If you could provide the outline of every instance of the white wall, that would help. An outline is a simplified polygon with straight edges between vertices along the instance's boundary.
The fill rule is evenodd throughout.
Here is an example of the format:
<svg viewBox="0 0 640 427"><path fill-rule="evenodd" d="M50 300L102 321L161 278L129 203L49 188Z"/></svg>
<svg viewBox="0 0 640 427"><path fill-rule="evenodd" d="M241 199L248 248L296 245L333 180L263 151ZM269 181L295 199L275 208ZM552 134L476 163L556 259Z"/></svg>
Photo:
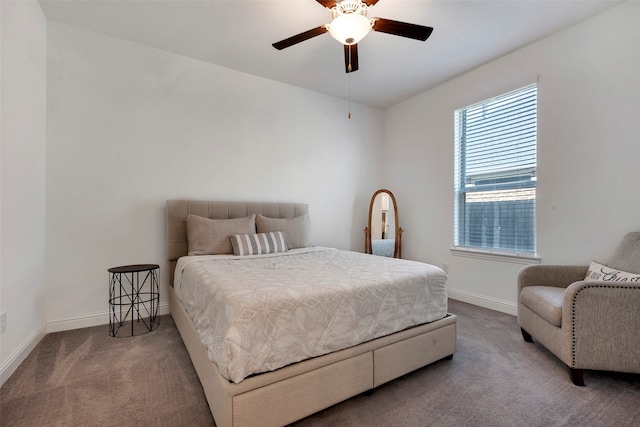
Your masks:
<svg viewBox="0 0 640 427"><path fill-rule="evenodd" d="M388 167L385 180L398 199L401 226L405 229L403 252L405 257L429 262L438 265L449 264L450 296L515 314L516 302L516 276L522 265L501 261L453 256L449 249L453 242L453 166L454 158L453 111L502 91L538 74L538 163L537 238L538 254L544 264L563 263L587 264L593 259L607 261L626 232L640 230L640 208L638 162L640 155L640 133L637 128L640 115L640 25L640 2L628 2L578 25L496 60L385 111Z"/></svg>
<svg viewBox="0 0 640 427"><path fill-rule="evenodd" d="M34 1L1 1L0 5L1 51L1 185L1 222L0 312L7 312L7 330L0 338L0 384L2 384L45 333L45 169L46 105L46 37L47 22L38 3Z"/></svg>
<svg viewBox="0 0 640 427"><path fill-rule="evenodd" d="M383 111L352 105L352 120L347 120L348 104L341 100L77 28L50 22L48 35L47 222L46 242L47 270L47 317L50 331L107 321L108 267L137 263L157 263L161 265L161 303L166 302L167 268L165 250L165 200L177 198L305 202L310 204L313 243L362 251L369 197L378 186L383 134Z"/></svg>

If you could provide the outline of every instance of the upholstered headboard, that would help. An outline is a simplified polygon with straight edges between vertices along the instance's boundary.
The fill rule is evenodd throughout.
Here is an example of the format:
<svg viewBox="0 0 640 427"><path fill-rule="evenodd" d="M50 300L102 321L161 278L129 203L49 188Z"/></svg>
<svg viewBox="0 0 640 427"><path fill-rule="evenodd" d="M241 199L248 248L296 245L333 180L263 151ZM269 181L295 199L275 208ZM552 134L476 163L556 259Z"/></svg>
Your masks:
<svg viewBox="0 0 640 427"><path fill-rule="evenodd" d="M308 213L308 204L293 203L229 202L192 200L167 200L167 219L166 223L167 233L167 256L169 261L170 275L170 283L173 287L173 277L177 259L188 254L188 248L186 220L188 215L192 214L213 219L221 219L242 218L252 214L261 214L268 217L277 218L292 218Z"/></svg>

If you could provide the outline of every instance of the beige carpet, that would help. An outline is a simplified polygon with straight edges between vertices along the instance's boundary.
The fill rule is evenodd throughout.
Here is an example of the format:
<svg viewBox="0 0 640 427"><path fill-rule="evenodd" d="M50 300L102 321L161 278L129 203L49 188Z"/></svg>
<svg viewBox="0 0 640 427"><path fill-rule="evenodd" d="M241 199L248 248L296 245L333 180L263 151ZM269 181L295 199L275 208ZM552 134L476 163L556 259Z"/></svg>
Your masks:
<svg viewBox="0 0 640 427"><path fill-rule="evenodd" d="M586 371L585 376L586 387L576 387L569 380L563 365L539 344L523 342L515 317L450 300L450 311L458 316L458 350L452 361L441 361L380 387L370 396L361 395L295 423L295 427L320 426L640 426L640 375ZM0 390L0 426L213 426L213 421L198 380L170 316L161 316L159 329L151 333L130 338L112 338L108 336L108 325L47 335Z"/></svg>

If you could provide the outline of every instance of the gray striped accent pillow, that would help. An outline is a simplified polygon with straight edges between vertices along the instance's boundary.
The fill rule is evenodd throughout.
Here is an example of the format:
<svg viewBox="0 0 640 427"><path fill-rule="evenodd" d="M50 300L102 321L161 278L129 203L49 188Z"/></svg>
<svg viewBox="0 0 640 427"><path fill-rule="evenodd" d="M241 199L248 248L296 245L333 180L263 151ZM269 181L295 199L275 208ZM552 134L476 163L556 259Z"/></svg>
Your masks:
<svg viewBox="0 0 640 427"><path fill-rule="evenodd" d="M275 253L288 251L284 235L280 230L275 232L253 234L239 234L230 236L231 241L235 255L251 255Z"/></svg>

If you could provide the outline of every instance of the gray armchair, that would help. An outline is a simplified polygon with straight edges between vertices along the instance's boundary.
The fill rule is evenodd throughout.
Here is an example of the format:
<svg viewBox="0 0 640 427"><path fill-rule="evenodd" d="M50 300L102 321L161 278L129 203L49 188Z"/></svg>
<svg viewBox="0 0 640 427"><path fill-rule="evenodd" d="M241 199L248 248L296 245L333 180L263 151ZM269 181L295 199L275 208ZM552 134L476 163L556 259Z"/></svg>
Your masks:
<svg viewBox="0 0 640 427"><path fill-rule="evenodd" d="M574 384L584 386L584 370L598 370L640 373L640 281L584 281L588 266L531 265L523 268L518 275L518 322L525 341L532 342L532 336L567 365L570 377ZM633 232L626 235L607 266L619 270L640 274L640 232Z"/></svg>

